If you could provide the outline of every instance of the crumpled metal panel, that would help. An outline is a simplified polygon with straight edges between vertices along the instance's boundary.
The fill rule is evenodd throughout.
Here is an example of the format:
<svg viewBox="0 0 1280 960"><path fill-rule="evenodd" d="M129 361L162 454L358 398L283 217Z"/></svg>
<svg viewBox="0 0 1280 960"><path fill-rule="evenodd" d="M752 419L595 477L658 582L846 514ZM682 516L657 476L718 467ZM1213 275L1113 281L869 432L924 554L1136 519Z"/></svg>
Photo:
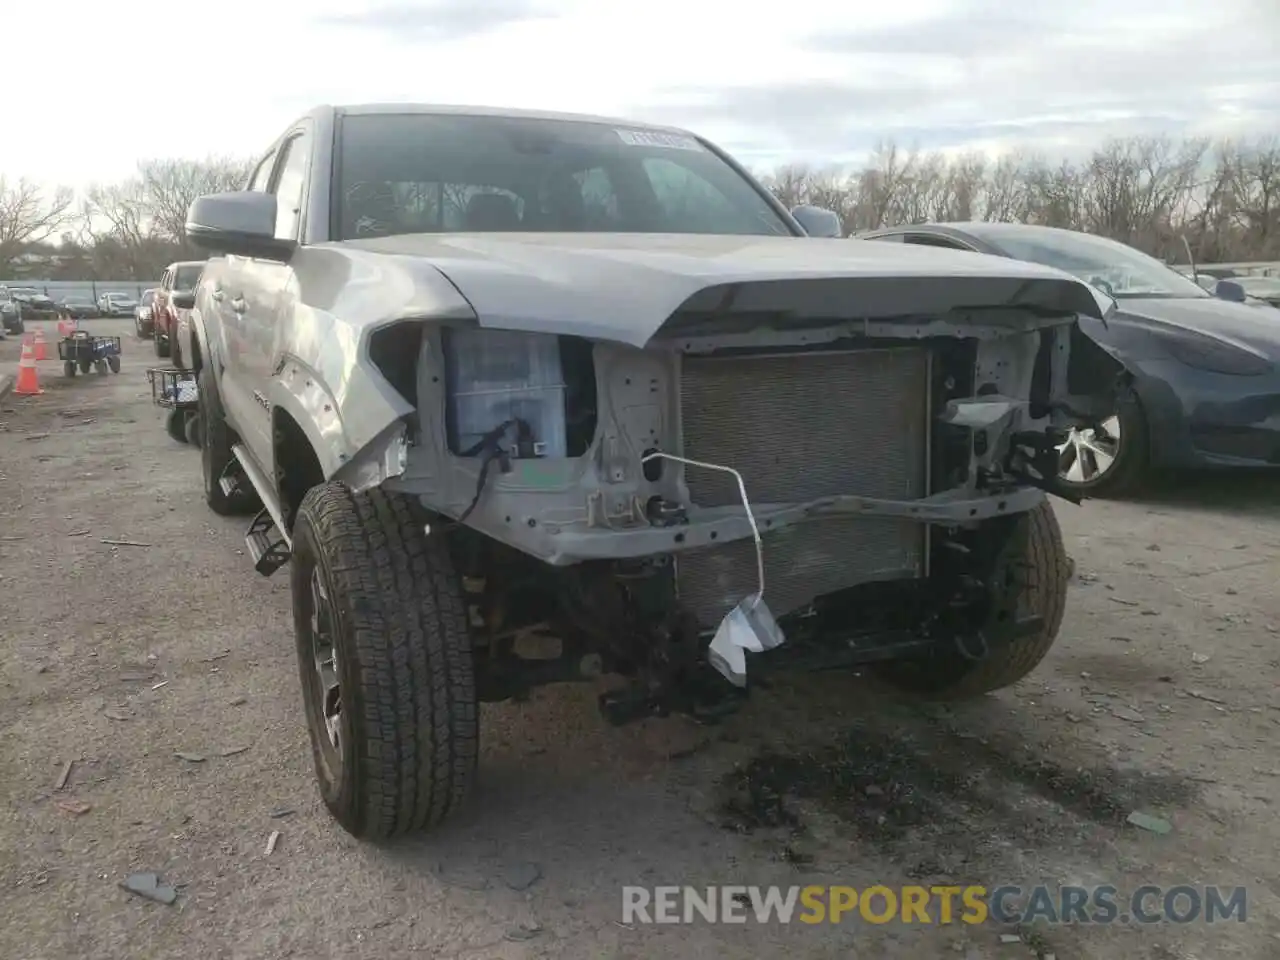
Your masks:
<svg viewBox="0 0 1280 960"><path fill-rule="evenodd" d="M906 499L925 496L928 355L924 348L904 348L732 358L682 357L681 402L684 456L735 468L742 474L753 506L845 494ZM867 581L917 576L922 572L924 529L912 520L854 517L816 520L765 536L766 599L777 617L799 609L820 595ZM678 586L683 602L710 627L743 596L755 590L754 544L749 540L682 554L677 561ZM684 474L694 503L707 508L741 503L731 475L689 467Z"/></svg>

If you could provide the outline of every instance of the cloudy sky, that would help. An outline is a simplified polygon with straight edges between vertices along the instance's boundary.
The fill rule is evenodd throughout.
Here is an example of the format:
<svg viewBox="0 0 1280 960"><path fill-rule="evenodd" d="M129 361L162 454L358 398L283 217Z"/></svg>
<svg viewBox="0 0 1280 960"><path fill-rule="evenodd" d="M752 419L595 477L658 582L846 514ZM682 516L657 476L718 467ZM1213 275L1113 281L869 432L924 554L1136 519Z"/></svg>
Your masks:
<svg viewBox="0 0 1280 960"><path fill-rule="evenodd" d="M1225 135L1280 133L1280 0L1078 0L1063 4L984 0L800 0L750 5L719 0L275 0L217 0L214 4L125 0L95 5L47 0L12 4L5 17L0 173L75 185L127 175L141 156L258 154L293 117L318 102L425 101L585 111L687 125L723 144L756 169L784 162L855 161L883 138L931 149L1004 149L1019 143L1050 153L1076 153L1111 135L1155 133Z"/></svg>

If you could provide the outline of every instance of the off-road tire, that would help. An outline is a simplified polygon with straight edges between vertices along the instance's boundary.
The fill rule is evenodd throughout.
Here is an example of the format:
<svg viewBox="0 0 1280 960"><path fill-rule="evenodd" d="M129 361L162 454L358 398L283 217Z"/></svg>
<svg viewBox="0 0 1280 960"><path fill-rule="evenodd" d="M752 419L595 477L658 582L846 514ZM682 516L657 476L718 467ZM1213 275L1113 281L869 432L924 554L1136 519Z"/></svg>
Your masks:
<svg viewBox="0 0 1280 960"><path fill-rule="evenodd" d="M200 432L200 418L197 411L184 411L183 420L183 431L185 442L198 449L201 445Z"/></svg>
<svg viewBox="0 0 1280 960"><path fill-rule="evenodd" d="M179 443L188 443L184 427L184 416L183 411L176 409L172 409L166 414L165 421L165 428L168 435L174 440Z"/></svg>
<svg viewBox="0 0 1280 960"><path fill-rule="evenodd" d="M64 361L64 374L68 377L75 377L77 373L77 366L75 361L72 360Z"/></svg>
<svg viewBox="0 0 1280 960"><path fill-rule="evenodd" d="M222 490L220 479L234 457L232 451L233 435L226 422L213 370L207 366L198 373L198 409L202 476L206 503L213 512L221 516L239 515L259 508L258 497L252 489L229 496Z"/></svg>
<svg viewBox="0 0 1280 960"><path fill-rule="evenodd" d="M157 331L152 337L155 354L158 358L168 358L170 355L170 346L167 340L164 340Z"/></svg>
<svg viewBox="0 0 1280 960"><path fill-rule="evenodd" d="M916 660L892 661L876 665L875 673L893 686L917 696L932 700L958 700L971 698L1012 685L1032 671L1041 661L1054 643L1062 622L1070 578L1070 561L1066 553L1060 526L1048 499L1024 516L1026 526L1025 553L1012 564L1020 581L1017 605L1020 615L1036 614L1042 618L1043 624L1037 632L995 647L982 659L968 659L955 650Z"/></svg>
<svg viewBox="0 0 1280 960"><path fill-rule="evenodd" d="M474 780L478 751L478 708L471 641L459 581L443 540L425 534L423 512L411 499L377 490L359 494L333 483L311 488L299 506L292 532L291 580L299 666L318 782L324 803L345 830L360 839L376 841L433 827L464 803ZM341 704L339 746L332 746L325 729L313 659L310 620L312 571L317 569L329 598Z"/></svg>
<svg viewBox="0 0 1280 960"><path fill-rule="evenodd" d="M121 368L121 362L119 356L113 355L107 358L107 362L112 372L118 374Z"/></svg>
<svg viewBox="0 0 1280 960"><path fill-rule="evenodd" d="M92 360L79 360L79 369L82 374L88 374L93 365Z"/></svg>
<svg viewBox="0 0 1280 960"><path fill-rule="evenodd" d="M169 342L169 354L172 366L179 369L183 368L183 360L176 336L171 336Z"/></svg>

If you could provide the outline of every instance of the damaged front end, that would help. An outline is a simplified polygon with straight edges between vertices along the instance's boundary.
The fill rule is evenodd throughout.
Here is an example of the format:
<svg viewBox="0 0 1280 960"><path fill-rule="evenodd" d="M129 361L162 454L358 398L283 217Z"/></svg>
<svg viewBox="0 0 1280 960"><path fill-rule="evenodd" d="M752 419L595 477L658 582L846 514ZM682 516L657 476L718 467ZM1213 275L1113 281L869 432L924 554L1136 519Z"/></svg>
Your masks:
<svg viewBox="0 0 1280 960"><path fill-rule="evenodd" d="M747 654L774 651L757 663L823 668L915 656L943 644L972 653L1039 627L1016 611L1008 568L1027 513L1056 489L1058 447L1072 426L1094 422L1111 410L1121 368L1079 333L1073 312L1042 307L969 308L936 314L833 320L702 293L673 314L642 347L564 335L478 329L473 325L421 325L415 376L419 410L402 472L386 485L420 496L451 540L470 606L483 699L517 697L534 684L620 673L633 681L601 701L615 722L675 708L713 717L746 688Z"/></svg>

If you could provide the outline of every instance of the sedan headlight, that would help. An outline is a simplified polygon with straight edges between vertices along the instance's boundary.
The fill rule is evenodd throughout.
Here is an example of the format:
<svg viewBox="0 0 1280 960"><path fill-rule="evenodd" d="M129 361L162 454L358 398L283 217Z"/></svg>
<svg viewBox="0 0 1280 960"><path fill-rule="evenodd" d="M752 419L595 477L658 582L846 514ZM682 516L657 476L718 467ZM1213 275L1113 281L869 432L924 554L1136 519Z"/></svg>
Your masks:
<svg viewBox="0 0 1280 960"><path fill-rule="evenodd" d="M1268 359L1248 348L1207 336L1187 331L1178 331L1177 333L1165 332L1160 333L1160 340L1171 356L1185 365L1209 372L1239 376L1258 376L1272 372L1273 366Z"/></svg>

